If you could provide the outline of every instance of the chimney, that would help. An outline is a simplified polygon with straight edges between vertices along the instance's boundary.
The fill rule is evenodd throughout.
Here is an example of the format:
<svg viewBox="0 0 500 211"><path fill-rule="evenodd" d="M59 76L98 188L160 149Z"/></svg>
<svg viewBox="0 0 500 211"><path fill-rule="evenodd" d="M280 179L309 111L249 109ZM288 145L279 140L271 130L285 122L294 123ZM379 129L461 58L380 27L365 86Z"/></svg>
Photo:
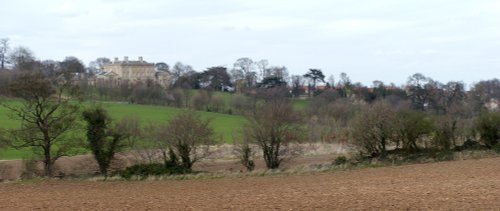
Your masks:
<svg viewBox="0 0 500 211"><path fill-rule="evenodd" d="M141 56L138 57L139 62L143 62L143 57Z"/></svg>
<svg viewBox="0 0 500 211"><path fill-rule="evenodd" d="M118 63L119 59L118 61L118 57L115 57L114 59L114 63Z"/></svg>
<svg viewBox="0 0 500 211"><path fill-rule="evenodd" d="M125 56L124 58L124 62L127 63L128 61L128 56Z"/></svg>

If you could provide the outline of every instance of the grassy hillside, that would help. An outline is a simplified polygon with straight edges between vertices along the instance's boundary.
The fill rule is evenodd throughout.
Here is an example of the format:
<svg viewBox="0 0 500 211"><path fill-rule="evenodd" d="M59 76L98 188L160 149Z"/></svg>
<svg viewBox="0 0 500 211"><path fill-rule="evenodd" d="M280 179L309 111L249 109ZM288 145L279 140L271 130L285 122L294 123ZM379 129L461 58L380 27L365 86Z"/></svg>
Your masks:
<svg viewBox="0 0 500 211"><path fill-rule="evenodd" d="M108 110L113 119L118 120L126 116L135 116L139 118L144 126L150 122L153 123L163 123L165 122L177 114L184 111L184 109L160 106L141 105L113 102L100 103L104 107ZM204 118L212 119L212 125L215 131L215 138L218 143L232 143L232 134L238 130L243 125L245 121L244 117L235 115L229 115L217 113L203 112L197 112ZM22 157L30 154L28 150L23 150L5 149L0 151L0 159L11 159L22 158ZM13 121L8 118L8 111L4 108L0 106L0 128L14 128L19 126L19 122ZM14 101L8 101L9 104L14 104L20 102ZM88 106L91 104L87 102L83 106ZM81 130L80 133L84 133Z"/></svg>

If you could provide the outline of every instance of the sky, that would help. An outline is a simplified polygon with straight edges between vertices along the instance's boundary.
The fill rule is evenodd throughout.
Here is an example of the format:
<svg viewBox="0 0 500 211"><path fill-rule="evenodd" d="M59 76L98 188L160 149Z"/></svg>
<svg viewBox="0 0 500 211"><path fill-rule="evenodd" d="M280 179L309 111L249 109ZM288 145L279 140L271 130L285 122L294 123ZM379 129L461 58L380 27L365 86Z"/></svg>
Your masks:
<svg viewBox="0 0 500 211"><path fill-rule="evenodd" d="M238 58L248 57L254 60L267 59L271 65L287 67L291 74L305 74L309 68L320 68L326 76L333 75L338 80L340 72L346 72L352 81L370 85L375 80L403 85L411 74L420 73L439 81L462 81L469 85L480 80L500 78L500 0L494 0L309 0L146 0L84 0L80 1L58 0L0 0L0 38L9 38L11 47L24 46L30 48L38 59L62 60L67 56L75 56L87 64L98 57L137 59L138 55L150 62L165 62L172 66L177 61L193 66L195 70L202 71L208 67L221 65L231 68Z"/></svg>

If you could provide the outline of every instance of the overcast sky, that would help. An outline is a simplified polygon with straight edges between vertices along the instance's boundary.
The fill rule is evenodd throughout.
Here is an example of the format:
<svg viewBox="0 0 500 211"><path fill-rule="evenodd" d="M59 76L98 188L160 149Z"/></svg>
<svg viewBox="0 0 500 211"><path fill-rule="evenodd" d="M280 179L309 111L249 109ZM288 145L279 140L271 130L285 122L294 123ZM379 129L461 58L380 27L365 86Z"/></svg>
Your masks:
<svg viewBox="0 0 500 211"><path fill-rule="evenodd" d="M271 65L286 66L292 74L303 74L310 68L321 68L326 75L333 74L337 79L340 72L346 72L353 81L369 85L375 80L394 82L398 85L405 83L408 77L417 71L442 82L453 80L462 81L468 84L484 79L500 78L500 0L341 0L257 0L247 1L225 0L181 0L177 1L153 0L86 0L78 1L56 0L44 1L0 0L0 37L10 37L12 46L22 45L30 48L38 59L62 60L67 56L77 56L86 64L98 57L110 58L128 56L133 59L139 56L150 62L165 62L172 65L177 61L192 65L198 72L210 66L223 65L231 68L235 60L242 57L248 57L254 60L267 59Z"/></svg>

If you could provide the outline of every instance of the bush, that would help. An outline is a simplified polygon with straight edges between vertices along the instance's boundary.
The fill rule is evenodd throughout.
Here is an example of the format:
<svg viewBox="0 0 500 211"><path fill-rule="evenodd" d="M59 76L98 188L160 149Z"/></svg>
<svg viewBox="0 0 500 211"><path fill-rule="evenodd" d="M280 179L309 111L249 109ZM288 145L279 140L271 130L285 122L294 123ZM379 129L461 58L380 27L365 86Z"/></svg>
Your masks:
<svg viewBox="0 0 500 211"><path fill-rule="evenodd" d="M397 123L396 121L397 135L398 139L396 143L397 147L401 144L403 149L408 150L411 152L415 152L419 150L420 141L426 136L432 133L434 129L434 124L432 120L429 115L423 112L414 110L401 110L397 115Z"/></svg>
<svg viewBox="0 0 500 211"><path fill-rule="evenodd" d="M486 146L482 145L478 142L470 139L468 139L460 146L455 147L455 151L472 150L486 150L487 148Z"/></svg>
<svg viewBox="0 0 500 211"><path fill-rule="evenodd" d="M122 178L129 179L133 176L137 176L142 178L140 179L144 179L150 176L159 176L164 175L181 174L190 172L186 170L179 166L168 166L168 167L163 164L159 163L151 163L149 164L139 164L128 167L124 170L118 172L118 173Z"/></svg>
<svg viewBox="0 0 500 211"><path fill-rule="evenodd" d="M353 144L363 153L370 155L371 157L384 156L387 152L387 146L391 144L394 132L395 124L395 113L388 103L381 101L364 108L363 109L354 120L353 131Z"/></svg>
<svg viewBox="0 0 500 211"><path fill-rule="evenodd" d="M337 156L339 157L335 158L334 163L334 165L342 165L346 163L347 163L347 158L344 156Z"/></svg>
<svg viewBox="0 0 500 211"><path fill-rule="evenodd" d="M499 143L500 135L500 112L483 112L478 118L475 123L475 128L479 134L480 136L481 141L487 146L491 148L492 147Z"/></svg>

